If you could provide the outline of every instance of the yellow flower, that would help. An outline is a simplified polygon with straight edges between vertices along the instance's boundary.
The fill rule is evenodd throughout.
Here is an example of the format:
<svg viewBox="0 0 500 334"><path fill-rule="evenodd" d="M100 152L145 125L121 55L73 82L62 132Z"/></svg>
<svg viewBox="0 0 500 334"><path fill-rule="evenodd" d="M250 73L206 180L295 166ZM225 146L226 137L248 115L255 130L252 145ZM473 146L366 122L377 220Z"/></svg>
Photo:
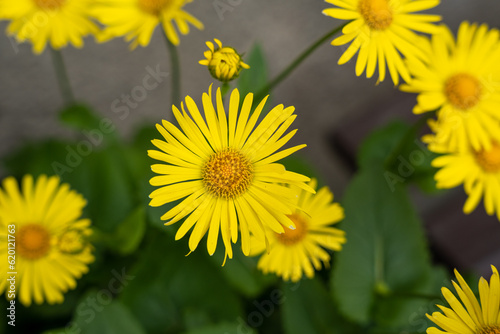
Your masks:
<svg viewBox="0 0 500 334"><path fill-rule="evenodd" d="M207 59L200 60L199 64L207 66L212 76L222 82L228 82L238 77L242 68L249 69L250 66L244 63L241 57L234 48L226 46L223 47L221 41L217 39L213 39L219 47L215 49L213 43L209 41L205 42L210 50L205 51L204 55Z"/></svg>
<svg viewBox="0 0 500 334"><path fill-rule="evenodd" d="M330 256L322 247L339 252L346 241L345 232L331 226L344 218L343 208L337 203L333 203L333 195L327 187L323 187L315 195L296 188L297 197L293 200L297 208L289 217L295 224L295 230L285 228L285 232L280 234L267 230L270 242L269 253L265 252L266 247L265 242L254 237L252 243L251 255L256 255L264 253L259 260L258 267L265 273L274 273L286 280L299 281L304 273L309 279L314 276L314 268L320 271L322 261L325 266L329 266ZM316 190L316 180L312 179L309 185Z"/></svg>
<svg viewBox="0 0 500 334"><path fill-rule="evenodd" d="M500 333L500 283L499 274L496 268L492 265L491 267L493 272L489 284L487 280L481 277L478 285L480 300L477 299L471 289L456 269L455 273L458 283L452 282L458 296L458 298L448 289L444 287L442 289L443 296L447 301L451 308L438 305L442 312L437 312L426 316L443 330L431 326L427 331L428 334L458 333L463 334L496 334Z"/></svg>
<svg viewBox="0 0 500 334"><path fill-rule="evenodd" d="M466 193L468 197L464 207L464 213L468 214L474 210L482 198L484 198L484 204L487 214L492 215L496 212L498 218L500 221L500 144L494 141L490 146L490 149L475 150L471 148L469 150L449 153L435 159L431 164L435 167L441 168L435 175L438 188L451 188L463 184ZM443 149L441 151L437 153L443 153Z"/></svg>
<svg viewBox="0 0 500 334"><path fill-rule="evenodd" d="M292 138L296 129L283 136L296 117L293 107L276 106L257 124L267 99L263 99L251 114L253 99L252 92L245 97L239 113L240 95L237 89L233 90L229 102L228 117L225 112L220 89L217 90L215 110L210 87L208 94L204 93L202 99L205 118L191 97L187 96L185 100L188 113L181 103L182 113L174 106L173 113L182 131L171 123L166 121L156 127L166 141L156 139L151 142L160 150L148 150L149 156L163 163L152 165L152 170L159 175L149 180L152 185L161 187L150 194L151 206L158 206L185 198L172 209L162 216L162 220L171 220L165 224L170 225L187 217L176 233L176 240L180 239L194 226L189 239L189 249L194 251L204 235L208 232L207 248L210 255L215 252L220 229L227 256L232 257L231 242L236 243L240 230L243 254L248 255L250 248L250 233L263 236L265 225L278 233L284 232L283 226L294 226L294 221L287 217L292 213L292 201L295 194L287 185L295 185L307 190L315 192L303 182L309 181L308 177L285 170L284 166L275 162L306 146L300 145L276 152Z"/></svg>
<svg viewBox="0 0 500 334"><path fill-rule="evenodd" d="M14 178L10 177L3 180L3 191L0 187L0 239L0 254L3 259L0 263L0 293L11 290L10 283L6 280L7 272L17 272L15 283L17 295L22 304L29 306L33 301L40 304L46 301L50 304L63 302L65 292L76 287L76 280L88 271L88 264L93 262L92 247L87 241L90 234L90 220L80 218L86 202L82 196L69 188L69 184L61 184L58 177L41 176L34 182L32 175L27 175L23 178L21 190ZM12 248L7 241L15 242L15 263L7 263L8 255L12 255Z"/></svg>
<svg viewBox="0 0 500 334"><path fill-rule="evenodd" d="M14 35L19 42L30 41L33 45L34 52L38 54L42 52L49 41L53 49L61 49L69 43L80 49L83 45L83 37L92 34L98 34L99 28L88 18L88 11L90 0L0 0L0 20L10 20L11 22L7 29L8 35Z"/></svg>
<svg viewBox="0 0 500 334"><path fill-rule="evenodd" d="M413 112L418 114L439 109L437 121L431 121L431 127L437 133L433 139L437 141L428 144L436 146L443 145L450 151L465 150L470 145L477 150L482 148L489 149L492 137L500 141L500 54L499 31L495 29L488 30L487 24L480 25L463 22L460 26L456 42L448 27L442 27L439 32L433 36L430 50L425 64L409 63L409 69L414 79L406 85L400 86L403 91L418 93L417 102Z"/></svg>
<svg viewBox="0 0 500 334"><path fill-rule="evenodd" d="M331 8L323 10L323 14L342 20L353 20L342 29L343 35L333 40L331 45L342 45L352 42L338 61L340 65L347 62L359 51L356 66L356 76L361 75L366 68L367 78L372 78L378 61L379 81L384 81L386 73L386 63L395 86L399 83L399 74L406 81L411 80L410 75L401 55L408 58L422 58L426 55L419 48L420 41L423 37L418 35L413 31L432 34L438 29L432 22L440 21L440 16L434 15L414 14L418 12L432 8L439 4L440 0L324 0L327 2L341 8Z"/></svg>
<svg viewBox="0 0 500 334"><path fill-rule="evenodd" d="M185 35L189 33L188 22L199 29L203 29L203 24L197 19L185 11L182 8L193 0L96 0L92 13L106 28L98 39L103 42L119 36L125 36L126 41L132 41L131 47L134 48L138 45L147 46L156 27L161 24L170 42L177 46L180 42L179 37L172 22L175 21L178 29L181 34Z"/></svg>

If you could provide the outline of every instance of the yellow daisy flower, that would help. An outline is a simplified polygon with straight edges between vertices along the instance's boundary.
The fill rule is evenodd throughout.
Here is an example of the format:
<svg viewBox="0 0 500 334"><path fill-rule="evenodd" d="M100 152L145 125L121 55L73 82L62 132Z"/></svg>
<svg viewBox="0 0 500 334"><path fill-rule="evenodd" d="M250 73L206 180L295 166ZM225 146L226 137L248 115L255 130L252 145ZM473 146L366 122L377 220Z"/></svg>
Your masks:
<svg viewBox="0 0 500 334"><path fill-rule="evenodd" d="M131 47L134 48L138 45L147 46L156 27L161 24L168 39L176 46L181 42L172 22L175 21L178 29L181 34L185 35L189 33L189 23L199 29L203 29L203 24L197 19L185 11L183 7L193 0L96 0L92 12L93 16L107 27L99 37L99 40L103 42L119 36L125 36L126 41L132 41Z"/></svg>
<svg viewBox="0 0 500 334"><path fill-rule="evenodd" d="M5 178L0 193L0 239L0 254L4 260L0 262L0 293L6 292L7 298L14 289L20 302L28 307L33 302L40 304L46 301L50 304L63 302L65 291L76 288L76 280L88 271L88 264L93 262L92 247L86 240L91 233L89 220L80 218L86 202L82 196L69 188L69 184L61 184L58 177L41 176L34 182L32 175L27 175L22 180L21 191L14 177ZM8 255L14 255L14 263L7 263ZM15 275L15 284L11 287L12 280L6 281L11 275ZM12 242L16 243L14 254L12 250Z"/></svg>
<svg viewBox="0 0 500 334"><path fill-rule="evenodd" d="M238 77L240 72L244 68L249 70L250 66L244 63L241 56L234 48L226 46L223 47L221 41L215 38L214 40L219 48L214 48L214 44L209 41L205 42L209 49L210 50L205 51L204 55L207 59L200 60L198 64L208 66L209 71L214 78L222 82L228 82Z"/></svg>
<svg viewBox="0 0 500 334"><path fill-rule="evenodd" d="M374 74L377 62L379 71L379 82L384 81L386 73L386 63L389 70L390 75L395 85L399 84L399 74L406 82L411 79L407 68L402 59L402 55L408 58L422 58L426 55L418 46L423 38L414 32L433 34L438 28L433 23L441 20L441 16L435 15L414 14L434 7L439 4L440 0L324 0L327 2L338 7L325 9L322 14L341 20L353 20L342 29L343 35L333 40L332 45L342 45L352 42L338 61L339 65L345 64L359 51L356 66L356 76L361 75L366 68L367 78L371 78Z"/></svg>
<svg viewBox="0 0 500 334"><path fill-rule="evenodd" d="M431 326L427 331L428 334L458 333L463 334L500 334L500 283L499 274L496 268L492 265L491 267L493 272L489 284L487 280L481 277L479 284L479 301L461 275L456 269L455 273L458 283L452 282L458 296L458 299L448 288L442 287L442 293L451 308L438 305L442 312L436 312L426 316L443 330Z"/></svg>
<svg viewBox="0 0 500 334"><path fill-rule="evenodd" d="M208 93L204 93L202 99L205 118L189 95L181 105L182 113L173 105L173 113L182 131L171 123L164 120L157 128L166 141L154 139L152 143L160 150L148 150L149 156L163 163L152 165L152 170L159 175L149 180L152 185L161 187L150 194L150 205L155 207L178 200L184 199L160 218L169 221L164 225L171 225L186 217L175 237L177 241L194 227L189 239L189 248L193 252L208 230L207 250L211 255L215 252L220 229L227 256L232 257L231 242L236 243L240 229L243 254L248 255L250 248L250 233L263 236L266 225L279 234L284 232L283 226L296 226L288 216L292 213L294 193L287 185L293 185L314 192L305 182L309 181L308 177L285 170L284 166L275 162L306 146L300 145L276 152L292 138L296 130L282 136L295 119L294 107L276 106L257 124L267 99L263 99L251 114L253 99L252 92L245 97L239 113L240 95L237 89L233 90L230 97L228 117L225 112L220 89L217 89L216 110L213 105L211 87Z"/></svg>
<svg viewBox="0 0 500 334"><path fill-rule="evenodd" d="M476 151L483 147L489 149L492 137L500 141L500 54L499 31L495 29L488 30L488 26L484 24L480 25L463 22L460 26L456 42L448 27L442 27L439 33L435 34L432 38L431 48L425 63L409 63L409 68L414 79L406 85L400 86L403 91L418 93L417 102L413 112L418 114L439 109L437 121L431 121L432 127L437 134L434 139L439 140L438 145L445 145L449 151L466 150L470 144Z"/></svg>
<svg viewBox="0 0 500 334"><path fill-rule="evenodd" d="M49 41L53 49L61 49L69 43L80 49L83 45L83 37L92 34L97 34L99 30L97 26L89 19L88 12L89 3L93 0L0 0L0 20L10 20L11 22L7 29L7 33L16 37L17 41L21 42L30 41L33 45L33 51L38 54L42 53Z"/></svg>
<svg viewBox="0 0 500 334"><path fill-rule="evenodd" d="M433 160L432 165L440 169L435 176L438 188L451 188L463 184L466 193L468 197L463 210L467 214L473 211L477 206L482 198L484 198L484 204L487 214L492 215L496 212L498 218L500 221L500 144L495 141L490 146L490 150L482 149L477 151L471 148L467 151L462 151L446 154Z"/></svg>
<svg viewBox="0 0 500 334"><path fill-rule="evenodd" d="M274 273L286 280L291 280L295 282L301 279L303 273L309 278L314 277L314 268L320 271L323 262L325 267L329 266L330 256L323 248L339 252L346 241L345 232L331 226L344 218L343 208L337 203L333 203L333 195L327 187L323 187L315 195L296 188L298 196L293 200L297 208L289 217L295 224L296 229L285 228L285 233L280 234L267 230L270 242L269 253L265 252L266 247L265 242L254 237L252 241L251 255L256 255L264 253L259 260L258 267L265 273ZM316 189L316 180L312 179L310 183L311 188Z"/></svg>

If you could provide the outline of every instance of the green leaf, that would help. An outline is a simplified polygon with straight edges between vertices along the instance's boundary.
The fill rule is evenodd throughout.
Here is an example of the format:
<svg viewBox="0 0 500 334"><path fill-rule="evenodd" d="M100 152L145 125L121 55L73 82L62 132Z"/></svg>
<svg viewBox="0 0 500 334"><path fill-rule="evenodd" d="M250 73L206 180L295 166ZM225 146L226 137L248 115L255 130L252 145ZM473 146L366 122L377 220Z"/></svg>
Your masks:
<svg viewBox="0 0 500 334"><path fill-rule="evenodd" d="M114 232L107 238L108 246L113 250L123 255L127 255L133 253L141 243L146 229L145 209L141 204L121 223L118 226Z"/></svg>
<svg viewBox="0 0 500 334"><path fill-rule="evenodd" d="M222 274L229 283L240 292L247 297L255 298L277 280L275 275L264 275L261 271L257 269L257 258L247 257L243 255L240 251L236 249L239 245L234 247L235 249L233 259L227 259L224 267L220 270ZM215 254L210 258L215 265L219 266L223 263L225 254L224 250L222 248L217 250Z"/></svg>
<svg viewBox="0 0 500 334"><path fill-rule="evenodd" d="M221 268L212 264L208 257L205 249L201 249L186 257L185 240L174 241L172 237L152 230L148 235L148 248L140 254L140 258L137 266L131 274L137 276L124 290L120 298L133 312L144 325L148 333L163 333L167 331L174 331L185 330L216 323L223 321L233 321L244 314L239 298L228 285L221 273Z"/></svg>
<svg viewBox="0 0 500 334"><path fill-rule="evenodd" d="M111 122L111 120L105 118L101 118L88 106L84 104L74 104L62 110L59 116L61 122L65 124L78 130L96 130L103 134L108 134L114 132L115 126Z"/></svg>
<svg viewBox="0 0 500 334"><path fill-rule="evenodd" d="M360 162L361 170L348 187L343 199L343 205L346 217L339 227L346 231L347 242L343 250L335 255L335 264L331 281L334 298L338 301L340 310L347 317L363 325L372 322L376 296L387 295L399 292L406 293L417 291L420 283L428 278L431 269L427 247L421 223L412 207L405 189L398 183L393 183L387 177L387 172L384 168L384 162L405 132L404 128L397 124L393 124L369 137L361 149ZM395 308L394 314L402 310Z"/></svg>
<svg viewBox="0 0 500 334"><path fill-rule="evenodd" d="M234 323L224 322L216 325L211 325L201 328L185 332L185 334L244 334L242 333L248 334L252 334L257 333L251 329L243 323Z"/></svg>
<svg viewBox="0 0 500 334"><path fill-rule="evenodd" d="M73 320L67 332L77 332L83 334L93 334L97 333L104 334L139 334L146 333L131 311L118 300L109 301L108 297L101 297L101 291L92 290L83 296L78 306Z"/></svg>
<svg viewBox="0 0 500 334"><path fill-rule="evenodd" d="M395 294L383 297L379 297L376 302L377 306L375 313L376 321L380 328L395 329L399 330L396 332L423 333L433 323L426 317L426 313L430 314L438 310L435 304L446 305L441 296L441 287L446 286L451 289L451 281L446 271L442 268L434 268L427 277L423 278L410 293L401 292L401 295Z"/></svg>
<svg viewBox="0 0 500 334"><path fill-rule="evenodd" d="M328 292L321 282L317 279L304 279L294 284L282 284L282 291L284 291L283 320L283 325L286 334L320 333L329 334L336 334L359 333L359 329L348 323L340 316L332 301L328 296Z"/></svg>
<svg viewBox="0 0 500 334"><path fill-rule="evenodd" d="M268 73L266 60L262 49L259 44L255 44L250 52L248 57L243 57L244 62L250 65L250 69L243 69L240 74L237 85L240 93L240 96L244 97L249 93L256 93L266 85L268 81Z"/></svg>

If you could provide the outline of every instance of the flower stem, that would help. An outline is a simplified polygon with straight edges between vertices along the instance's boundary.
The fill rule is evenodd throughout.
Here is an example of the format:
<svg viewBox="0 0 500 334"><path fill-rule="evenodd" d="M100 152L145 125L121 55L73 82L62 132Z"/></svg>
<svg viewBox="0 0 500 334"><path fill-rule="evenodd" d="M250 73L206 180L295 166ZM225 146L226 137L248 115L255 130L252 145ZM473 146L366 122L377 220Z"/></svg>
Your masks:
<svg viewBox="0 0 500 334"><path fill-rule="evenodd" d="M172 104L180 108L181 96L181 82L180 63L179 56L177 48L168 38L165 31L163 31L163 35L165 39L169 53L170 57L171 69L171 86L172 84L171 94Z"/></svg>
<svg viewBox="0 0 500 334"><path fill-rule="evenodd" d="M52 48L48 48L50 49L54 68L61 93L63 99L66 106L70 105L75 104L75 100L74 95L72 91L70 82L68 77L66 68L62 54L60 50L56 50Z"/></svg>
<svg viewBox="0 0 500 334"><path fill-rule="evenodd" d="M262 99L269 92L276 86L280 83L289 75L314 51L325 42L342 30L344 26L351 22L349 21L337 27L332 30L319 39L294 60L294 61L269 83L257 92L255 100L258 101Z"/></svg>

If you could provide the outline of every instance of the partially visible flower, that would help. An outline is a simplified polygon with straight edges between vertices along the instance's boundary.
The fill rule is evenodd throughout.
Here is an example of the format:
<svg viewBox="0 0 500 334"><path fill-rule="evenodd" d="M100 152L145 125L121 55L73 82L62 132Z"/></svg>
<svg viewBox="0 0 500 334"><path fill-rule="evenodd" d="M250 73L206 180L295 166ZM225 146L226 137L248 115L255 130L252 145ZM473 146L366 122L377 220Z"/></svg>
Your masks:
<svg viewBox="0 0 500 334"><path fill-rule="evenodd" d="M498 220L500 220L500 144L494 140L489 149L474 150L472 147L465 151L451 152L444 150L436 150L440 153L446 154L433 160L432 165L440 169L435 176L438 188L452 188L462 184L466 193L468 198L463 209L466 214L472 212L483 198L486 211L490 216L496 213Z"/></svg>
<svg viewBox="0 0 500 334"><path fill-rule="evenodd" d="M17 41L21 42L30 41L33 45L33 51L37 54L42 53L45 48L48 42L53 49L60 49L66 47L68 43L78 48L83 47L83 37L92 34L97 34L99 31L98 27L89 19L89 5L93 0L0 0L0 20L10 20L11 22L7 29L7 33L16 37Z"/></svg>
<svg viewBox="0 0 500 334"><path fill-rule="evenodd" d="M214 78L222 82L228 82L238 77L242 68L248 69L251 67L244 63L241 56L234 48L227 46L222 46L221 40L214 39L218 47L216 49L211 41L207 41L206 44L210 50L204 52L205 59L198 61L202 65L208 66L209 71Z"/></svg>
<svg viewBox="0 0 500 334"><path fill-rule="evenodd" d="M424 58L425 54L419 47L423 38L414 32L431 34L437 32L437 26L432 23L442 20L439 15L415 14L439 5L440 0L324 0L329 3L340 8L329 8L324 10L323 14L340 20L352 20L342 29L343 35L333 40L331 45L342 45L351 43L339 60L338 64L345 64L359 51L356 66L356 76L361 75L366 68L367 78L372 78L378 62L379 82L384 81L386 73L386 63L389 70L390 75L395 85L399 84L399 75L407 82L411 80L410 74L404 62L402 57L418 59Z"/></svg>
<svg viewBox="0 0 500 334"><path fill-rule="evenodd" d="M257 266L265 273L274 273L286 280L299 281L304 274L309 278L314 277L314 269L318 270L322 269L322 262L325 267L329 267L330 255L324 248L329 250L340 251L346 241L345 232L332 226L344 218L343 208L337 203L333 203L333 195L327 187L323 187L315 195L295 187L296 195L294 202L297 208L289 217L295 224L295 230L284 226L284 233L280 234L270 230L266 230L270 241L268 253L266 247L265 241L254 236L252 242L251 255L258 255L262 253ZM309 185L316 190L316 180L312 179Z"/></svg>
<svg viewBox="0 0 500 334"><path fill-rule="evenodd" d="M496 268L492 265L492 274L489 284L487 280L482 277L479 282L479 301L476 297L471 289L456 269L455 273L458 283L452 281L456 295L447 288L443 287L441 290L444 297L451 308L438 305L442 312L435 312L426 316L442 329L430 326L427 330L427 334L443 334L447 333L472 334L496 334L500 333L500 284L499 274Z"/></svg>
<svg viewBox="0 0 500 334"><path fill-rule="evenodd" d="M175 29L172 21L175 21L178 29L181 34L185 35L189 33L189 24L191 24L200 30L204 28L201 22L183 9L186 4L192 2L192 0L95 0L95 4L92 11L93 16L99 20L106 28L99 37L99 41L104 42L116 37L125 36L125 41L131 42L131 48L135 48L139 45L143 46L147 46L150 42L153 33L157 26L161 24L166 35L170 42L177 46L180 42L179 37Z"/></svg>
<svg viewBox="0 0 500 334"><path fill-rule="evenodd" d="M431 121L431 127L436 134L433 138L436 142L428 143L433 146L439 146L444 145L448 151L467 150L470 145L476 150L490 149L491 137L500 142L500 52L499 31L495 29L489 29L486 24L479 25L463 22L460 26L456 41L448 28L444 26L433 36L427 59L424 63L415 63L409 62L409 68L414 79L406 85L400 86L403 91L418 93L417 104L412 111L417 114L437 110L437 121Z"/></svg>
<svg viewBox="0 0 500 334"><path fill-rule="evenodd" d="M9 177L3 180L3 189L0 187L0 227L1 231L0 255L4 260L0 262L0 294L8 289L6 277L8 272L17 272L15 281L19 299L22 304L29 306L33 301L39 305L45 301L51 304L63 302L65 292L76 287L76 280L88 271L88 265L94 261L92 253L93 246L87 241L91 233L90 220L81 218L83 208L87 203L81 195L70 189L69 184L60 184L59 177L49 177L42 175L35 181L31 175L27 175L22 179L21 190L13 177ZM8 247L8 240L15 243L15 263L7 263ZM13 235L15 239L9 239L8 234Z"/></svg>
<svg viewBox="0 0 500 334"><path fill-rule="evenodd" d="M215 109L210 88L208 94L204 93L202 98L204 114L203 117L192 98L187 96L180 112L174 105L173 113L181 129L166 120L156 127L165 140L156 139L151 142L159 149L148 151L148 155L162 163L152 165L153 172L159 174L150 180L151 185L160 187L150 194L150 205L156 207L175 201L182 200L160 218L167 221L168 226L186 218L178 230L175 239L180 239L193 227L188 243L190 250L194 251L203 237L208 231L207 248L210 255L215 253L220 231L227 256L233 258L232 243L236 243L240 232L242 252L248 256L250 248L250 233L264 237L264 230L266 226L278 233L284 232L283 226L296 226L288 216L292 213L294 193L287 185L293 185L314 192L306 183L310 178L285 170L284 166L275 162L306 146L300 145L279 151L293 136L297 130L284 134L296 118L293 107L276 106L258 121L268 97L264 99L253 109L253 94L249 93L244 99L240 109L240 95L237 89L233 90L230 97L228 115L225 111L220 88L217 91Z"/></svg>

